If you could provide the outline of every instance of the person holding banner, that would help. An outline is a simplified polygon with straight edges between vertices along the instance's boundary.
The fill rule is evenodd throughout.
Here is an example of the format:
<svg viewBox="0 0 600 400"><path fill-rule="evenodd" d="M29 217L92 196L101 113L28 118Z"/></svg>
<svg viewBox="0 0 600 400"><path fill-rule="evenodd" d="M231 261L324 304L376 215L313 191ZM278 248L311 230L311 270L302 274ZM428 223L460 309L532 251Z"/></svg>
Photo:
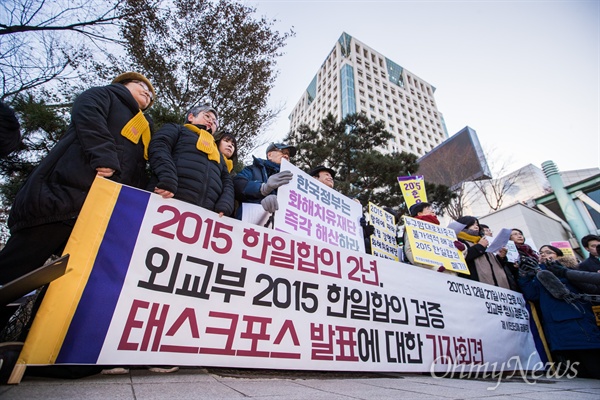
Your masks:
<svg viewBox="0 0 600 400"><path fill-rule="evenodd" d="M310 176L316 179L325 185L333 189L334 187L334 181L336 173L333 169L321 165L314 168L310 171L308 173Z"/></svg>
<svg viewBox="0 0 600 400"><path fill-rule="evenodd" d="M484 237L479 225L479 221L474 217L470 216L464 216L457 219L458 223L465 225L465 227L457 236L459 241L463 243L467 248L465 254L465 260L471 274L465 278L508 289L514 290L518 289L517 283L513 280L513 275L507 272L495 255L486 251L489 244L488 240Z"/></svg>
<svg viewBox="0 0 600 400"><path fill-rule="evenodd" d="M135 72L126 72L116 77L110 85L90 88L76 98L71 111L71 122L66 132L31 174L17 195L8 220L11 235L0 255L0 284L5 284L42 266L49 257L62 253L94 179L99 176L133 187L144 188L147 181L146 170L147 151L152 129L152 121L142 112L151 106L156 96L153 86L145 76Z"/></svg>
<svg viewBox="0 0 600 400"><path fill-rule="evenodd" d="M153 191L165 198L175 198L199 206L226 216L232 215L234 207L234 197L233 182L226 162L223 156L219 151L213 135L218 128L218 119L216 111L208 105L193 106L186 114L186 124L182 126L173 123L165 124L152 138L149 148L149 159L152 172L152 177L148 185L148 190Z"/></svg>
<svg viewBox="0 0 600 400"><path fill-rule="evenodd" d="M280 172L281 160L284 158L288 160L296 155L296 147L282 143L271 143L266 150L267 160L253 157L253 164L246 167L238 174L234 178L235 197L242 205L238 210L236 214L237 219L242 219L243 208L243 203L260 203L265 211L272 213L276 211L279 207L276 196L277 188L291 181L293 174L289 171Z"/></svg>

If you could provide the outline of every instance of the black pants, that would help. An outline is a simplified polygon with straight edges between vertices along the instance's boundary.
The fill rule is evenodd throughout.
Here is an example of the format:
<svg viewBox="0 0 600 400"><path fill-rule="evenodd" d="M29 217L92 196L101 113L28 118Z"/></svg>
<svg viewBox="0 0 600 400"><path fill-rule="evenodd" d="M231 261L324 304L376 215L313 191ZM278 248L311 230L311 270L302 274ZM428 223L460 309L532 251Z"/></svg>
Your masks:
<svg viewBox="0 0 600 400"><path fill-rule="evenodd" d="M555 356L559 361L566 362L567 359L571 363L576 362L580 363L575 368L578 372L578 377L587 378L600 379L600 349L582 349L578 350L564 350L555 352Z"/></svg>
<svg viewBox="0 0 600 400"><path fill-rule="evenodd" d="M0 253L0 284L5 284L34 270L40 267L53 255L61 255L65 247L73 228L75 220L69 220L32 227L19 230L11 235L5 246Z"/></svg>

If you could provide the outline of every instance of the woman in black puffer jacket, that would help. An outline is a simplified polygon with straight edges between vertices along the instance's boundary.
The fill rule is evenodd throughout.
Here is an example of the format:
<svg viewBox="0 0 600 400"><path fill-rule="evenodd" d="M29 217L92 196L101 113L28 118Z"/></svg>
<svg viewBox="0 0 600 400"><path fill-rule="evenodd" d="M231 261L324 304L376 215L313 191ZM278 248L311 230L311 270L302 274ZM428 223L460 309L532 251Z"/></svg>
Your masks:
<svg viewBox="0 0 600 400"><path fill-rule="evenodd" d="M61 255L91 186L97 175L130 186L144 188L147 182L145 168L146 164L145 155L151 134L152 124L150 119L141 112L151 106L156 93L148 79L139 73L127 72L116 77L110 85L92 88L85 91L74 101L68 130L30 175L18 193L11 210L8 222L11 232L11 236L0 254L0 284L5 284L41 266L52 255Z"/></svg>
<svg viewBox="0 0 600 400"><path fill-rule="evenodd" d="M218 127L216 111L208 106L196 106L189 110L186 115L187 124L183 126L172 124L165 124L152 138L149 149L149 160L152 171L152 177L147 189L167 198L172 197L210 210L228 216L233 213L234 203L233 182L224 158L218 149L212 134Z"/></svg>

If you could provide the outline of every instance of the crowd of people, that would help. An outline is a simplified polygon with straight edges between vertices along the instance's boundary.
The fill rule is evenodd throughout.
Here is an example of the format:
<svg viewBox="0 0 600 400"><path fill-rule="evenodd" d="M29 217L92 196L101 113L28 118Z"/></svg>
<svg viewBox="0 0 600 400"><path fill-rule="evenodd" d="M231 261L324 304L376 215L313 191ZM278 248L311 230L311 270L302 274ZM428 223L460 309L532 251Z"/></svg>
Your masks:
<svg viewBox="0 0 600 400"><path fill-rule="evenodd" d="M8 220L11 236L0 253L0 285L8 283L43 265L53 255L61 255L92 184L97 176L156 193L164 198L174 198L211 210L222 216L243 217L243 203L260 204L267 213L275 213L279 208L276 190L292 180L292 172L280 170L282 159L291 160L298 150L286 143L272 143L266 148L266 159L254 157L252 163L235 175L232 171L238 152L235 134L219 131L218 111L209 105L197 105L190 108L182 119L183 125L167 123L155 132L152 120L144 113L154 102L156 95L154 87L146 77L136 72L128 72L117 76L108 86L94 87L84 92L74 101L69 129L28 178L16 197ZM539 309L545 334L552 354L562 360L579 361L582 375L600 378L600 329L592 308L600 287L599 236L587 235L581 244L591 255L581 263L565 257L560 249L544 244L537 252L528 245L521 229L513 229L510 236L520 255L519 262L509 262L506 247L493 254L487 251L492 231L474 216L463 216L456 221L464 226L454 245L464 256L470 275L459 275L472 280L520 292ZM409 216L436 225L440 224L431 204L423 202L410 207ZM320 164L307 173L330 188L334 188L336 171ZM405 235L402 261L439 272L457 275L453 271L416 262ZM363 217L361 221L368 253L373 228ZM11 151L16 148L14 133L6 142ZM13 117L11 129L19 123ZM147 164L152 172L148 177ZM8 113L3 104L2 113Z"/></svg>

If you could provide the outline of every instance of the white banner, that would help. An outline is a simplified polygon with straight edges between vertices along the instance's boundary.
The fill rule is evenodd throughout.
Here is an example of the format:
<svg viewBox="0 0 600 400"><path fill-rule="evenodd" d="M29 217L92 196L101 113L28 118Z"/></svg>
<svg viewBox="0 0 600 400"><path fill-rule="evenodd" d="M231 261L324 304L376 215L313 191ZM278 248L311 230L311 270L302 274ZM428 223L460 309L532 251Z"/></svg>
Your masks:
<svg viewBox="0 0 600 400"><path fill-rule="evenodd" d="M431 364L438 371L445 371L452 363L479 366L485 363L504 362L514 355L539 360L529 331L528 316L522 296L518 293L327 245L311 240L225 218L188 204L151 195L119 299L97 364L193 365L324 370L429 371Z"/></svg>

